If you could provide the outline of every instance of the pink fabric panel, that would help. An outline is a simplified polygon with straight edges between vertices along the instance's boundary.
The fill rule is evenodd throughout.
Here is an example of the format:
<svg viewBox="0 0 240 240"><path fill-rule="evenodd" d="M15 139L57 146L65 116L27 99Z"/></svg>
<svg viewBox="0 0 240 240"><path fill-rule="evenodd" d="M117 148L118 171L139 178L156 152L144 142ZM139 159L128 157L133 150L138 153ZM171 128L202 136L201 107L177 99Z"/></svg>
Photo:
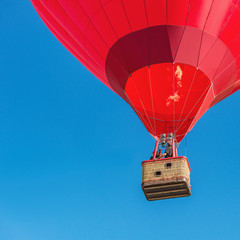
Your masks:
<svg viewBox="0 0 240 240"><path fill-rule="evenodd" d="M210 79L213 79L215 76L217 71L225 56L227 52L227 50L224 44L219 40L217 40L213 46L210 49L207 54L205 58L200 62L199 67Z"/></svg>
<svg viewBox="0 0 240 240"><path fill-rule="evenodd" d="M199 56L198 63L197 65L199 66L205 59L208 55L214 45L215 44L216 44L218 39L215 37L211 35L206 33L207 32L203 32L202 35L202 39L201 43Z"/></svg>
<svg viewBox="0 0 240 240"><path fill-rule="evenodd" d="M192 28L187 27L185 30L179 46L175 60L175 61L180 63L184 63L197 67L197 64L200 47L202 34L198 29Z"/></svg>

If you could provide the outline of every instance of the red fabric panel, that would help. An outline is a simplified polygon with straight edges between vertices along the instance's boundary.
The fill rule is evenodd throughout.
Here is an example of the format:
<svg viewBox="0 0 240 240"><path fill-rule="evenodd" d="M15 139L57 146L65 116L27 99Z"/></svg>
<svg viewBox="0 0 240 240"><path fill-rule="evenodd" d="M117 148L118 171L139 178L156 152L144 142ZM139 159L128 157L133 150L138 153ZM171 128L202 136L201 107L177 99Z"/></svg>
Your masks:
<svg viewBox="0 0 240 240"><path fill-rule="evenodd" d="M94 16L92 19L92 22L96 29L102 37L109 48L118 40L117 36L115 33L115 31L112 26L111 23L107 17L105 12L104 9L100 9ZM98 48L98 45L96 41L96 45ZM87 32L86 33L87 35Z"/></svg>
<svg viewBox="0 0 240 240"><path fill-rule="evenodd" d="M132 1L126 0L122 0L124 8L126 12L127 17L131 27L132 31L135 31L143 29L148 27L148 20L147 20L145 4L144 0L130 0Z"/></svg>
<svg viewBox="0 0 240 240"><path fill-rule="evenodd" d="M234 54L236 60L239 58L240 54L240 31L238 35L238 36L234 38L229 48L229 51Z"/></svg>
<svg viewBox="0 0 240 240"><path fill-rule="evenodd" d="M230 46L231 44L234 40L239 34L239 28L238 24L235 24L240 22L240 7L238 6L236 7L235 7L233 12L231 16L228 21L219 37L226 45Z"/></svg>
<svg viewBox="0 0 240 240"><path fill-rule="evenodd" d="M84 32L90 20L89 16L86 13L82 8L77 0L72 0L67 2L64 0L58 0L59 5L60 4L64 11L65 12L64 15L66 14L77 26L80 30ZM57 11L57 7L55 7L56 9ZM57 5L58 4L54 5L57 6ZM49 2L51 2L50 0Z"/></svg>
<svg viewBox="0 0 240 240"><path fill-rule="evenodd" d="M99 0L97 1L101 2L102 6L103 6L112 1L114 0Z"/></svg>
<svg viewBox="0 0 240 240"><path fill-rule="evenodd" d="M127 17L121 0L113 0L104 5L104 9L113 27L118 38L120 38L126 35L131 31Z"/></svg>
<svg viewBox="0 0 240 240"><path fill-rule="evenodd" d="M102 8L101 2L98 0L78 0L79 3L82 7L89 17L91 20L95 14ZM68 3L70 1L68 0L63 0ZM33 0L31 1L35 1L37 0ZM40 1L42 0L38 0L36 1Z"/></svg>
<svg viewBox="0 0 240 240"><path fill-rule="evenodd" d="M86 33L90 42L91 39L91 44L94 46L98 45L98 51L101 56L106 56L109 50L109 48L107 44L103 38L97 30L95 26L90 22L88 25L88 27Z"/></svg>
<svg viewBox="0 0 240 240"><path fill-rule="evenodd" d="M210 33L215 36L219 36L223 28L229 19L229 18L231 15L231 13L235 6L235 4L238 0L214 0L213 4L206 23L205 30L205 31Z"/></svg>
<svg viewBox="0 0 240 240"><path fill-rule="evenodd" d="M166 24L166 0L145 0L146 4L147 15L148 17L149 26L164 25Z"/></svg>
<svg viewBox="0 0 240 240"><path fill-rule="evenodd" d="M58 1L65 11L68 16L76 25L82 32L86 34L89 40L94 46L98 44L98 50L101 55L104 56L106 55L109 49L109 48L106 43L103 36L100 35L96 28L92 25L91 20L81 6L78 0L72 0L68 2L64 0L58 0Z"/></svg>
<svg viewBox="0 0 240 240"><path fill-rule="evenodd" d="M212 0L196 0L192 1L192 0L190 2L190 6L187 21L187 26L189 26L197 28L203 30L205 23L212 5Z"/></svg>
<svg viewBox="0 0 240 240"><path fill-rule="evenodd" d="M166 0L167 6L166 5L167 11L167 25L181 25L185 26L186 21L187 17L189 4L190 0L168 0L167 2Z"/></svg>

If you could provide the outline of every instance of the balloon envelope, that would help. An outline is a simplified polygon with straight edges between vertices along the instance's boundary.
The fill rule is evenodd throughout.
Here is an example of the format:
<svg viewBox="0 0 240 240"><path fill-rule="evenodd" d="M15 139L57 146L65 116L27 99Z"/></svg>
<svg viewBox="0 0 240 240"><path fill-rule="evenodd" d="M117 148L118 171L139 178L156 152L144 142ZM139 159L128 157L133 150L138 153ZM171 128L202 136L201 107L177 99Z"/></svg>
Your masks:
<svg viewBox="0 0 240 240"><path fill-rule="evenodd" d="M240 1L236 0L31 0L38 13L47 26L63 45L88 69L107 86L118 94L131 106L152 136L158 139L161 133L175 133L179 143L208 109L240 88L239 74L240 64Z"/></svg>

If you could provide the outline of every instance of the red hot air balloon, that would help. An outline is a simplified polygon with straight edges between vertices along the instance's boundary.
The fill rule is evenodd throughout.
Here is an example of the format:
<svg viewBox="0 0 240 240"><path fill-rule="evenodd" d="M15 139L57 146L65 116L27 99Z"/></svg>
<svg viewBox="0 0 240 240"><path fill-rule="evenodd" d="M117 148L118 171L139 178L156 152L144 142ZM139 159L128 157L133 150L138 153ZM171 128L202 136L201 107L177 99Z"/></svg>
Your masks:
<svg viewBox="0 0 240 240"><path fill-rule="evenodd" d="M205 112L211 107L236 91L240 88L239 72L240 66L240 0L234 0L31 0L33 5L40 16L50 30L65 47L88 69L107 86L128 102L151 135L158 141L162 133L173 133L177 142L181 141Z"/></svg>

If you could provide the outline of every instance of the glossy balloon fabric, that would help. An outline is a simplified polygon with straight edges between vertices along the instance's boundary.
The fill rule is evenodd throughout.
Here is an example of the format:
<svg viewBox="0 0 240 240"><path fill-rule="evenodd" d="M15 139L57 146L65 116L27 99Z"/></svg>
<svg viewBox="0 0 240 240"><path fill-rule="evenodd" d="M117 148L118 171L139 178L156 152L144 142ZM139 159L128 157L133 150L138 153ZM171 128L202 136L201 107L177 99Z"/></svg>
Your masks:
<svg viewBox="0 0 240 240"><path fill-rule="evenodd" d="M36 10L49 29L66 48L88 69L107 86L118 94L131 106L152 136L158 139L161 133L175 133L179 143L208 109L240 88L239 72L240 64L240 0L31 0Z"/></svg>

